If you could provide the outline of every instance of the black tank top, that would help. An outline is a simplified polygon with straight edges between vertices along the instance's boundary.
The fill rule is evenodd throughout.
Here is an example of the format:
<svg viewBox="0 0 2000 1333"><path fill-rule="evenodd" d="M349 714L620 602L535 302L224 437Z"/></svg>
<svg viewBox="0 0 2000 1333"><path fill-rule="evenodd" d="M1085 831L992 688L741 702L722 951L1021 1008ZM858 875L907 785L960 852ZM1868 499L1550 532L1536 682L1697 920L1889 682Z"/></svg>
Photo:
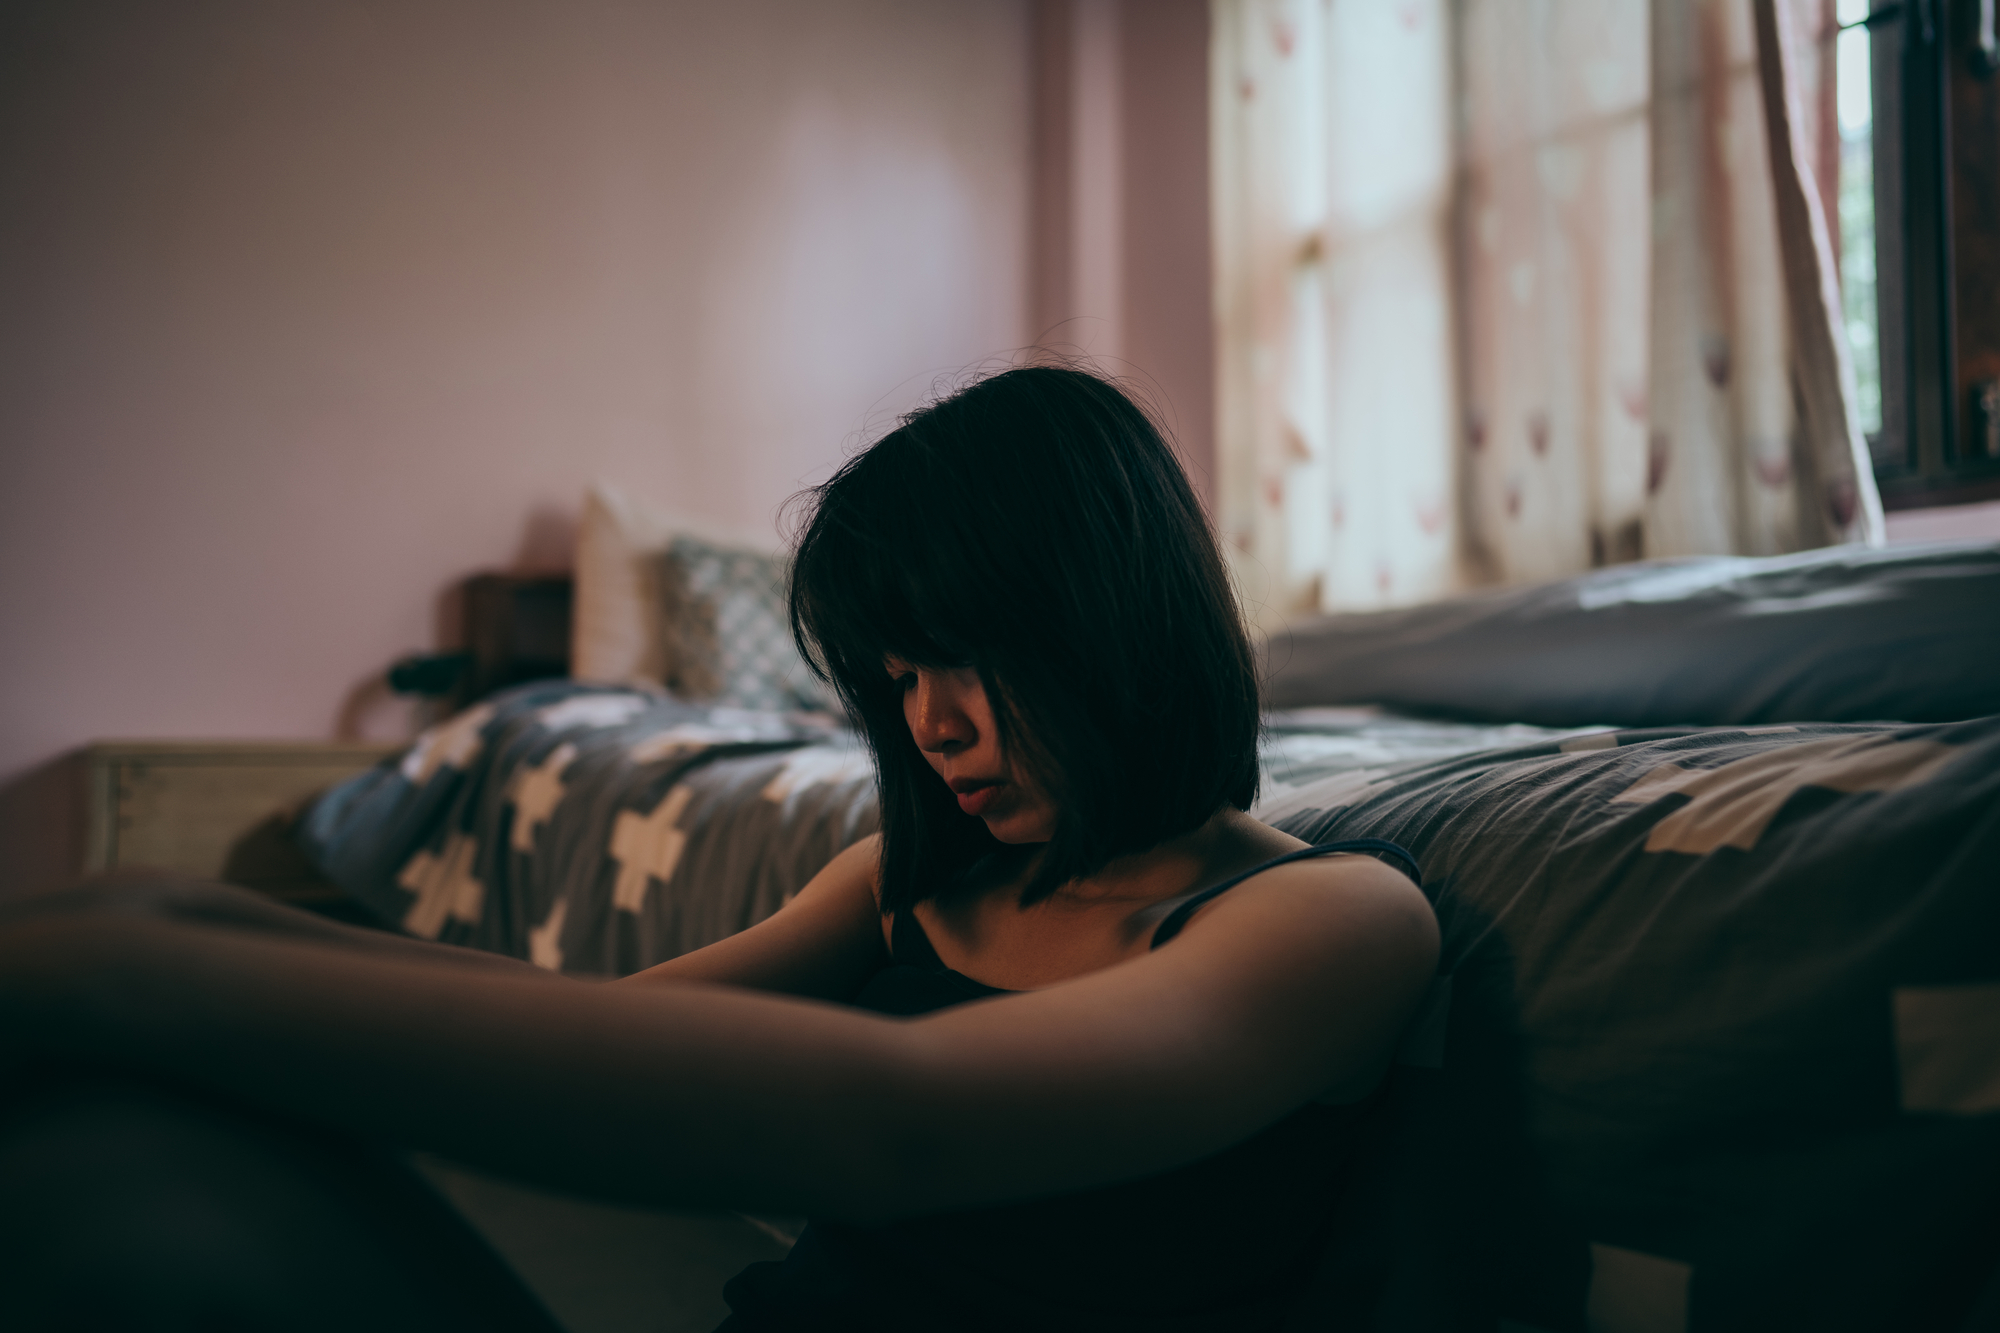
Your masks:
<svg viewBox="0 0 2000 1333"><path fill-rule="evenodd" d="M1340 1194L1354 1137L1343 1132L1366 1111L1371 1099L1344 1105L1307 1104L1248 1139L1202 1160L1137 1181L1020 1203L935 1214L871 1227L813 1220L783 1262L751 1265L724 1288L733 1315L717 1333L938 1333L942 1330L991 1330L995 1333L1207 1333L1276 1327L1310 1273ZM890 961L867 982L852 1003L880 1013L911 1016L1006 993L944 967L913 913L902 912L892 924ZM1376 852L1399 859L1416 879L1417 865L1401 847L1376 838L1301 848L1182 900L1154 931L1152 949L1172 939L1200 906L1259 872L1287 862L1339 852Z"/></svg>

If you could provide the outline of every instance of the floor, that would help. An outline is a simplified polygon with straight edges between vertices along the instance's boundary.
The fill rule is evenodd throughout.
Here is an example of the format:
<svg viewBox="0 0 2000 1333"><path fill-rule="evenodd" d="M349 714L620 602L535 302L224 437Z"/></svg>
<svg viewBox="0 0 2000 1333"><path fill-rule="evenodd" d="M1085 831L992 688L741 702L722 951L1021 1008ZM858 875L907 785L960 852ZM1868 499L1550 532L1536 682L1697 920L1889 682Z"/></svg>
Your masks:
<svg viewBox="0 0 2000 1333"><path fill-rule="evenodd" d="M721 1285L748 1263L783 1257L797 1223L749 1219L735 1214L682 1214L616 1207L550 1194L481 1175L434 1158L418 1157L417 1166L497 1248L570 1333L710 1333L728 1312L720 1296Z"/></svg>

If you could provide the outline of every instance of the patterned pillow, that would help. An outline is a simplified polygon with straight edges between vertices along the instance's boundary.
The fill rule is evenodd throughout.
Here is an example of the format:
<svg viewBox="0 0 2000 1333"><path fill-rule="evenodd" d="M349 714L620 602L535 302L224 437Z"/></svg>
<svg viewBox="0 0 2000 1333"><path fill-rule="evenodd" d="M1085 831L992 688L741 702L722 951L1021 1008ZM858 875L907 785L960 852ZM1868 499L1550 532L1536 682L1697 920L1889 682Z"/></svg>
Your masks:
<svg viewBox="0 0 2000 1333"><path fill-rule="evenodd" d="M662 636L666 685L683 699L750 709L838 711L837 703L801 660L792 638L787 615L787 561L782 557L718 546L694 537L676 537L661 557Z"/></svg>

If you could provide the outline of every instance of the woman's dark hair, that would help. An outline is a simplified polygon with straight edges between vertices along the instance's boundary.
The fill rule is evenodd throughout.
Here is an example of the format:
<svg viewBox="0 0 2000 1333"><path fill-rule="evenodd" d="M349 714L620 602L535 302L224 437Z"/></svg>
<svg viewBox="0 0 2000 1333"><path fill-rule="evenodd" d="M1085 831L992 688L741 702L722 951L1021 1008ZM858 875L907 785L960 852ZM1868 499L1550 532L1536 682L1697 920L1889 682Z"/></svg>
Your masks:
<svg viewBox="0 0 2000 1333"><path fill-rule="evenodd" d="M791 627L808 664L835 688L866 734L878 765L883 839L881 892L884 912L901 910L945 890L969 866L1000 846L979 819L965 814L914 743L883 659L891 654L915 666L976 668L990 698L1004 752L1039 781L1057 809L1057 827L1021 900L1031 902L1111 861L1197 827L1226 805L1247 809L1257 790L1258 698L1253 658L1211 529L1179 464L1153 423L1114 385L1078 370L1032 366L996 374L903 419L900 426L803 497L811 506L792 566Z"/></svg>

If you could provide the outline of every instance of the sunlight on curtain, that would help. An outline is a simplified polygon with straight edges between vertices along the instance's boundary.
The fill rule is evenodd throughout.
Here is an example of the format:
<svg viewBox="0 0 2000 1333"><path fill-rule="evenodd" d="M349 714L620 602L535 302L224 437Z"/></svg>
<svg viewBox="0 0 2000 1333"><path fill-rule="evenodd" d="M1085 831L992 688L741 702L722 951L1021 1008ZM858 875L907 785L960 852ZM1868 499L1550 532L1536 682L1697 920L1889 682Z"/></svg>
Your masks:
<svg viewBox="0 0 2000 1333"><path fill-rule="evenodd" d="M1646 554L1778 554L1846 540L1881 541L1880 509L1855 407L1857 395L1832 247L1834 180L1822 191L1814 166L1838 128L1822 94L1833 77L1829 6L1822 0L1691 0L1655 4L1651 29L1654 84L1651 371ZM1758 32L1760 21L1770 30L1769 60Z"/></svg>
<svg viewBox="0 0 2000 1333"><path fill-rule="evenodd" d="M1644 0L1569 0L1550 4L1485 0L1461 6L1463 337L1467 399L1464 428L1466 551L1480 581L1515 583L1551 579L1641 554L1646 482L1648 253L1647 9Z"/></svg>
<svg viewBox="0 0 2000 1333"><path fill-rule="evenodd" d="M1443 6L1433 3L1327 5L1318 0L1249 0L1215 7L1214 67L1219 407L1226 444L1219 459L1218 515L1252 614L1403 604L1441 596L1459 585L1452 457L1454 407L1449 234L1451 179L1449 33Z"/></svg>
<svg viewBox="0 0 2000 1333"><path fill-rule="evenodd" d="M1781 552L1876 531L1872 475L1853 467L1856 395L1829 238L1835 181L1814 185L1816 155L1839 131L1821 89L1834 57L1828 0L1215 0L1212 77L1219 394L1218 509L1253 614L1362 609L1428 600L1466 585L1548 580L1643 555ZM1759 66L1758 5L1778 5L1786 59Z"/></svg>
<svg viewBox="0 0 2000 1333"><path fill-rule="evenodd" d="M1732 552L1762 556L1797 548L1790 437L1795 429L1782 268L1749 0L1691 0L1659 15L1653 31L1653 66L1659 83L1654 116L1655 177L1653 207L1653 386L1646 535L1649 554Z"/></svg>
<svg viewBox="0 0 2000 1333"><path fill-rule="evenodd" d="M1837 102L1835 6L1827 0L1752 0L1765 127L1769 145L1792 350L1789 366L1798 421L1791 438L1797 525L1793 550L1846 542L1880 547L1884 539L1883 512L1864 431L1854 353L1850 343L1839 265L1840 134Z"/></svg>

